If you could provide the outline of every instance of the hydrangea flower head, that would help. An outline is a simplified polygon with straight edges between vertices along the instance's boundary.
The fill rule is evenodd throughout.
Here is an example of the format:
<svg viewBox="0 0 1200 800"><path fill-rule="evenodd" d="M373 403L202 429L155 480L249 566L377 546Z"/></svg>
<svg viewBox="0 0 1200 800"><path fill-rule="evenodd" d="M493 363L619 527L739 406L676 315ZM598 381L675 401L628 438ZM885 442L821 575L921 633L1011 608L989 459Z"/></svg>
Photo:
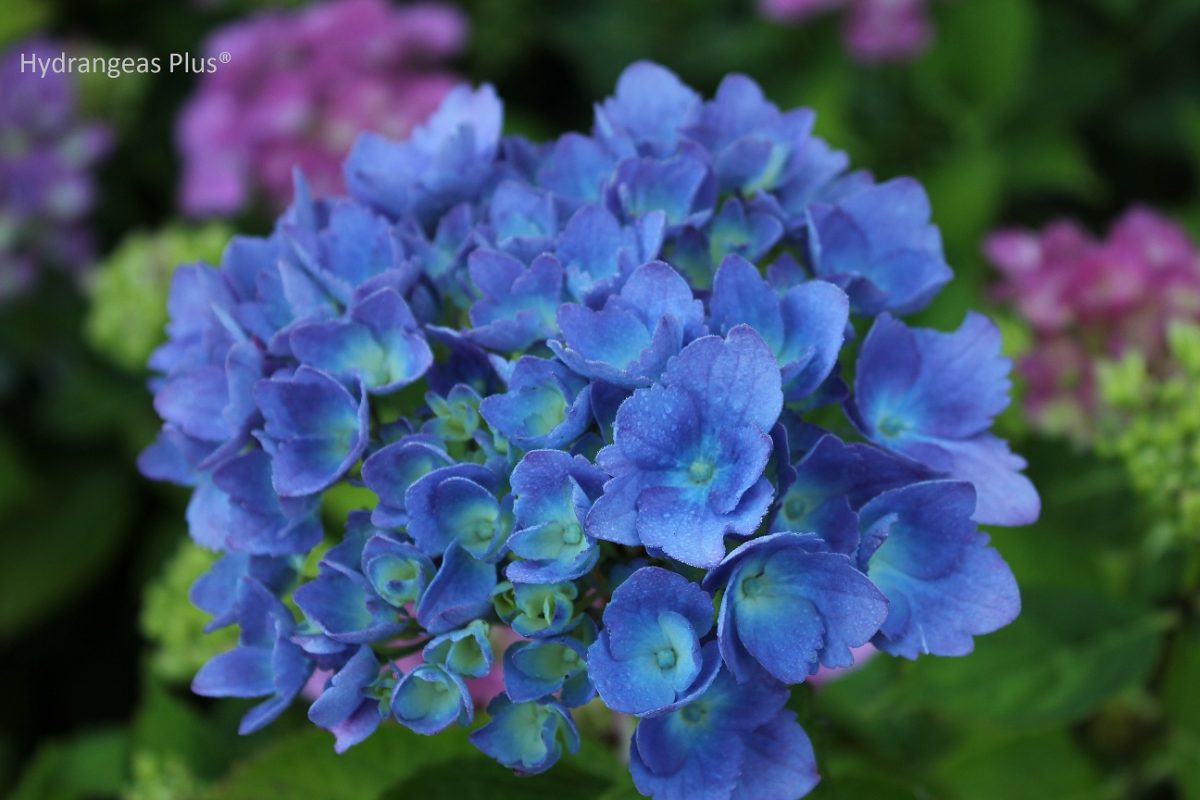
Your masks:
<svg viewBox="0 0 1200 800"><path fill-rule="evenodd" d="M41 269L54 268L75 273L77 277L91 264L91 239L84 222L92 206L95 189L91 169L109 150L112 137L104 125L79 119L74 76L50 71L46 76L22 66L22 59L50 59L62 53L62 47L47 40L20 40L0 53L0 84L5 87L0 104L0 301L18 294L35 284Z"/></svg>
<svg viewBox="0 0 1200 800"><path fill-rule="evenodd" d="M188 523L198 543L225 553L195 593L216 626L241 625L241 646L202 669L194 687L203 693L267 697L244 726L252 730L280 711L315 670L325 677L309 717L348 748L391 719L427 736L482 716L471 742L522 775L542 772L580 744L572 710L592 700L640 720L629 754L633 781L642 793L665 798L799 797L819 780L812 746L786 704L789 689L823 669L849 666L865 644L904 657L967 654L976 637L1009 623L1020 609L1015 581L977 523L1022 524L1036 518L1039 499L990 423L1007 402L1009 363L998 355L996 329L974 314L953 334L908 327L898 316L926 305L950 276L922 189L907 179L877 185L811 132L811 111L779 112L747 77L733 76L707 101L659 65L633 64L597 110L594 130L541 145L501 135L502 106L492 89L456 88L429 122L404 142L364 135L346 162L350 198L313 199L304 182L269 238L233 240L219 267L184 267L175 276L168 341L151 357L163 432L140 462L147 475L195 487ZM346 484L364 484L377 500L341 521L318 517L322 497ZM500 667L505 691L477 710L467 685ZM298 582L297 563L326 535L335 540L310 579Z"/></svg>
<svg viewBox="0 0 1200 800"><path fill-rule="evenodd" d="M1106 239L1098 240L1073 221L1055 221L1039 232L1012 229L994 232L985 243L985 253L1004 275L997 294L1012 304L1033 331L1032 348L1021 357L1018 368L1027 385L1024 401L1028 415L1044 430L1086 441L1093 439L1098 397L1096 362L1141 352L1150 371L1162 374L1168 361L1167 329L1172 323L1200 321L1200 252L1179 225L1146 207L1133 207L1114 222Z"/></svg>
<svg viewBox="0 0 1200 800"><path fill-rule="evenodd" d="M302 167L318 191L328 194L342 189L340 163L360 132L371 130L392 136L405 136L432 113L457 80L453 75L432 65L460 50L467 24L454 8L429 1L395 9L382 0L338 0L297 11L270 11L219 30L207 42L205 55L214 59L227 52L231 59L201 77L199 88L182 112L176 136L185 166L180 201L185 213L203 215L236 212L258 198L276 209L288 203L293 167Z"/></svg>

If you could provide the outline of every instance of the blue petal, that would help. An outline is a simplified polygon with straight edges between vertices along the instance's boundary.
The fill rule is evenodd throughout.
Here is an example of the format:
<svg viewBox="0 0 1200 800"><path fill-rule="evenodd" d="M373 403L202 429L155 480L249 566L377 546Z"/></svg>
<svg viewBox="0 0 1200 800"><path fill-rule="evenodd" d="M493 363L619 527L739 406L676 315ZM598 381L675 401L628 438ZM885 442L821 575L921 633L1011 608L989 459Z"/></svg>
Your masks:
<svg viewBox="0 0 1200 800"><path fill-rule="evenodd" d="M973 482L980 499L976 517L980 522L1019 525L1035 520L1041 505L1031 484L1020 474L1025 462L1009 452L1006 444L985 432L994 416L1007 405L1009 360L1000 356L999 334L994 325L980 315L969 315L958 331L948 334L909 328L887 316L879 317L863 344L856 371L855 423L873 440L939 472Z"/></svg>
<svg viewBox="0 0 1200 800"><path fill-rule="evenodd" d="M319 497L279 498L273 485L273 461L264 451L253 450L224 463L213 474L214 491L223 495L224 503L217 519L225 519L228 529L225 544L231 549L258 555L280 556L309 552L320 540L323 533L318 516ZM206 507L210 513L219 510L211 504Z"/></svg>
<svg viewBox="0 0 1200 800"><path fill-rule="evenodd" d="M941 238L937 228L929 223L930 207L924 189L913 179L900 178L854 193L834 205L815 204L809 209L811 246L816 274L843 285L859 312L874 315L886 309L902 315L922 309L953 276L943 256Z"/></svg>
<svg viewBox="0 0 1200 800"><path fill-rule="evenodd" d="M293 376L260 381L256 391L256 399L266 421L264 431L265 441L272 446L272 480L277 492L286 497L309 495L326 489L338 480L358 459L365 448L368 429L368 408L366 394L358 401L337 381L324 373L302 366Z"/></svg>
<svg viewBox="0 0 1200 800"><path fill-rule="evenodd" d="M372 522L382 528L397 528L407 523L408 517L405 504L405 492L420 478L438 468L449 465L453 462L444 451L416 437L405 437L380 449L365 460L362 467L362 477L367 487L379 497L379 501L372 513Z"/></svg>
<svg viewBox="0 0 1200 800"><path fill-rule="evenodd" d="M784 344L784 322L778 297L752 264L738 256L729 256L722 261L713 282L713 292L710 304L710 320L716 331L723 335L738 324L748 324L760 335L777 356L782 352Z"/></svg>
<svg viewBox="0 0 1200 800"><path fill-rule="evenodd" d="M780 363L790 368L784 388L787 399L793 402L803 399L813 393L832 372L842 346L849 317L849 301L844 292L832 284L821 281L811 281L789 290L782 300L781 308L786 332L786 342L778 354Z"/></svg>
<svg viewBox="0 0 1200 800"><path fill-rule="evenodd" d="M975 494L970 484L950 481L930 481L887 492L864 506L859 519L869 541L884 540L869 560L871 579L886 595L892 608L874 644L894 654L915 659L919 654L962 655L973 650L973 636L993 631L1011 622L1021 610L1017 585L1008 567L972 522Z"/></svg>
<svg viewBox="0 0 1200 800"><path fill-rule="evenodd" d="M350 320L309 323L293 328L290 339L292 351L300 361L344 380L361 380L370 391L377 393L391 392L419 379L432 364L432 354L404 298L393 289L381 289L354 306Z"/></svg>
<svg viewBox="0 0 1200 800"><path fill-rule="evenodd" d="M379 600L364 578L334 569L325 569L318 577L303 584L296 589L293 596L297 606L328 636L335 641L353 644L376 642L395 636L403 630L404 624L396 611Z"/></svg>
<svg viewBox="0 0 1200 800"><path fill-rule="evenodd" d="M637 219L656 213L665 213L668 229L678 229L685 225L701 226L711 217L716 199L716 182L709 167L697 157L686 152L667 159L633 158L623 161L618 165L613 185L610 190L612 200L621 210L626 218Z"/></svg>
<svg viewBox="0 0 1200 800"><path fill-rule="evenodd" d="M259 697L274 694L274 674L272 670L272 652L271 648L242 646L213 657L201 669L192 681L192 691L199 695L211 697Z"/></svg>
<svg viewBox="0 0 1200 800"><path fill-rule="evenodd" d="M470 276L483 295L470 309L471 329L467 335L482 346L501 352L512 352L525 349L534 343L553 335L556 330L555 314L561 298L563 272L560 264L553 256L546 254L537 257L528 268L512 257L495 251L477 250L469 257Z"/></svg>
<svg viewBox="0 0 1200 800"><path fill-rule="evenodd" d="M558 637L549 639L515 643L509 646L504 657L504 676L507 695L516 703L540 699L559 691L570 678L578 674L586 674L586 650L579 640L569 637Z"/></svg>
<svg viewBox="0 0 1200 800"><path fill-rule="evenodd" d="M1034 523L1040 515L1041 501L1036 489L1023 472L1027 461L1011 452L1006 442L991 434L984 433L965 440L948 440L906 443L895 449L947 476L968 481L976 487L977 497L975 520L987 524L1019 526Z"/></svg>
<svg viewBox="0 0 1200 800"><path fill-rule="evenodd" d="M488 705L491 721L470 734L471 743L503 765L523 774L537 774L550 768L561 757L564 745L572 754L579 749L579 735L569 712L558 703L551 701L514 703L501 694Z"/></svg>
<svg viewBox="0 0 1200 800"><path fill-rule="evenodd" d="M422 551L431 556L440 555L463 532L453 526L453 516L457 510L453 501L462 495L462 490L452 490L443 496L442 485L452 480L474 483L480 490L474 494L479 498L490 497L492 504L497 503L489 490L497 484L495 474L484 466L467 463L462 463L437 469L420 478L410 486L405 495L405 505L409 518L407 532Z"/></svg>
<svg viewBox="0 0 1200 800"><path fill-rule="evenodd" d="M392 712L400 723L420 734L431 735L438 733L456 722L462 725L469 725L473 717L473 705L468 689L460 678L435 665L422 664L403 677L393 690L390 703Z"/></svg>
<svg viewBox="0 0 1200 800"><path fill-rule="evenodd" d="M558 197L580 202L593 201L599 198L602 181L611 174L615 161L612 155L601 145L592 139L577 133L568 133L558 139L546 160L538 170L538 181L540 185L553 191Z"/></svg>
<svg viewBox="0 0 1200 800"><path fill-rule="evenodd" d="M628 138L634 145L652 153L664 154L673 150L681 130L695 120L700 110L701 102L699 95L680 81L673 73L661 66L650 62L640 61L626 67L618 80L615 96L605 101L596 111L596 127L601 138L608 140L618 137Z"/></svg>
<svg viewBox="0 0 1200 800"><path fill-rule="evenodd" d="M730 800L789 800L807 795L820 780L812 745L807 735L796 720L796 713L783 708L774 719L744 737L745 748L741 778Z"/></svg>
<svg viewBox="0 0 1200 800"><path fill-rule="evenodd" d="M736 630L722 633L726 636L735 635L748 653L768 672L784 683L793 684L803 681L821 665L843 667L852 664L850 649L867 643L888 616L887 600L845 555L813 551L811 536L792 533L778 533L753 540L736 549L705 581L712 589L728 575L722 605L731 604ZM740 681L752 677L742 673L740 659L736 657L728 664Z"/></svg>
<svg viewBox="0 0 1200 800"><path fill-rule="evenodd" d="M632 229L622 227L616 217L600 205L585 205L570 218L556 242L555 251L566 271L568 288L575 299L582 302L611 290L622 274L640 256L637 239Z"/></svg>
<svg viewBox="0 0 1200 800"><path fill-rule="evenodd" d="M187 435L203 441L220 443L225 441L233 433L225 419L224 412L228 399L228 389L226 373L223 367L213 365L201 367L171 376L155 396L154 401L155 410L164 421L174 426Z"/></svg>
<svg viewBox="0 0 1200 800"><path fill-rule="evenodd" d="M458 545L451 545L447 550L441 566L422 598L417 608L417 619L421 626L430 633L436 635L452 630L472 620L486 615L491 607L491 593L496 583L496 571L494 566L476 559Z"/></svg>

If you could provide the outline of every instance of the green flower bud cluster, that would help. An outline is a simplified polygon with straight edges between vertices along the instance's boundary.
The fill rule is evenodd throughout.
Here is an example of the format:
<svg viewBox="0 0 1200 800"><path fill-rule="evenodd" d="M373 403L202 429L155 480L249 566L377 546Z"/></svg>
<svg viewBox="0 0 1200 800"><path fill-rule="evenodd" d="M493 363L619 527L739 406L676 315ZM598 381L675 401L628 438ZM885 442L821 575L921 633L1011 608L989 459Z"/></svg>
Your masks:
<svg viewBox="0 0 1200 800"><path fill-rule="evenodd" d="M149 584L144 592L140 626L143 634L153 645L149 666L157 677L172 682L187 682L205 662L218 653L231 648L237 643L236 629L229 626L204 636L204 627L210 617L190 603L188 592L192 583L211 568L218 557L185 539L165 566L160 576Z"/></svg>
<svg viewBox="0 0 1200 800"><path fill-rule="evenodd" d="M204 795L203 786L194 776L185 762L177 757L167 756L148 751L140 751L134 754L132 761L132 780L122 793L123 800L196 800Z"/></svg>
<svg viewBox="0 0 1200 800"><path fill-rule="evenodd" d="M166 299L172 275L177 265L198 261L217 262L231 233L225 225L213 223L199 228L173 225L154 232L135 232L126 237L94 274L90 288L91 306L85 325L86 336L93 347L119 365L131 371L141 371L153 349L165 338L164 329L167 319Z"/></svg>
<svg viewBox="0 0 1200 800"><path fill-rule="evenodd" d="M1103 454L1116 457L1123 461L1134 489L1145 499L1148 509L1178 537L1200 539L1200 326L1176 324L1168 330L1169 372L1163 376L1151 373L1142 354L1134 352L1117 361L1100 363L1098 371L1098 386L1103 408L1097 448Z"/></svg>

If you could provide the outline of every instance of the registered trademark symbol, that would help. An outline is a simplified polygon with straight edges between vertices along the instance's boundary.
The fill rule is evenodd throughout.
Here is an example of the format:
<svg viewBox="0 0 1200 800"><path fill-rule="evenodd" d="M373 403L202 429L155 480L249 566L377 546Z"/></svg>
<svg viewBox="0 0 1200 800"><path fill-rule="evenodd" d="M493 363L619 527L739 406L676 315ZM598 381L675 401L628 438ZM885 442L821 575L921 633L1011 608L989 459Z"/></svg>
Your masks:
<svg viewBox="0 0 1200 800"><path fill-rule="evenodd" d="M222 63L229 63L232 58L230 51L223 51L219 53L218 59Z"/></svg>

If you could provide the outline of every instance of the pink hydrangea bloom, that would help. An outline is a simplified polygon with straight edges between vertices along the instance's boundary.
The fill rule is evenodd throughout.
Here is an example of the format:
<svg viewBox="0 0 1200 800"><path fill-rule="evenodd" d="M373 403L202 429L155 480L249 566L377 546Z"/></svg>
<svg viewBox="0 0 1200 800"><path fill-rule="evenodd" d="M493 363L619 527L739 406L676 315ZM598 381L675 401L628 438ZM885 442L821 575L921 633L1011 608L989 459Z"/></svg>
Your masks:
<svg viewBox="0 0 1200 800"><path fill-rule="evenodd" d="M208 41L204 55L218 60L216 70L200 77L199 88L183 110L177 126L177 142L185 163L180 198L184 210L192 214L233 213L259 197L278 210L290 199L293 168L302 168L317 193L333 193L343 189L340 165L358 134L366 129L394 138L402 137L433 112L459 78L436 64L460 50L466 34L466 20L456 9L435 2L394 8L383 0L338 0L297 11L272 11L217 31ZM221 53L229 53L229 63L220 63Z"/></svg>
<svg viewBox="0 0 1200 800"><path fill-rule="evenodd" d="M1003 274L998 297L1012 303L1034 332L1033 348L1020 360L1019 369L1027 383L1026 408L1037 425L1051 432L1087 435L1089 413L1095 408L1094 357L1118 357L1132 349L1141 352L1152 366L1165 355L1167 323L1182 320L1200 320L1200 253L1177 225L1146 207L1134 207L1113 223L1106 240L1098 240L1073 221L1055 221L1042 231L1004 230L992 234L985 243L985 253Z"/></svg>
<svg viewBox="0 0 1200 800"><path fill-rule="evenodd" d="M803 22L820 13L833 10L843 10L843 40L849 53L859 61L872 62L906 60L924 51L932 39L933 30L926 6L927 0L760 0L759 7L765 16L783 22Z"/></svg>

